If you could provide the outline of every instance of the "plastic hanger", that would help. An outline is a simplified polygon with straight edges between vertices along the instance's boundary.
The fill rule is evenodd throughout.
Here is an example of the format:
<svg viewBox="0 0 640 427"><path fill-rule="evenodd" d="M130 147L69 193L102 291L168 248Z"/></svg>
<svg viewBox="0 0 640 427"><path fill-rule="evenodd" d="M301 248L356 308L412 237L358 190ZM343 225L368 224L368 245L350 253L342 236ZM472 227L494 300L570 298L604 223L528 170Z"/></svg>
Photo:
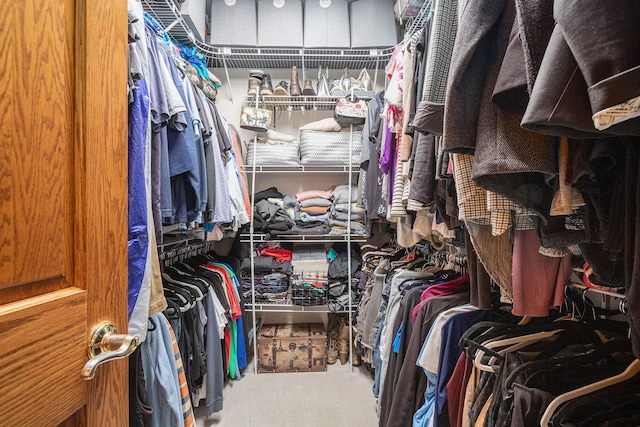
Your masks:
<svg viewBox="0 0 640 427"><path fill-rule="evenodd" d="M591 351L586 346L584 352L569 356L564 356L560 357L554 356L546 358L533 360L522 364L513 370L504 381L503 387L508 390L512 388L514 382L521 376L526 376L533 371L537 372L556 367L565 367L568 369L585 365L598 363L599 360L615 353L631 353L631 345L629 340L614 339L597 346Z"/></svg>
<svg viewBox="0 0 640 427"><path fill-rule="evenodd" d="M562 394L555 398L546 409L540 421L540 427L549 427L549 422L554 413L559 406L568 401L625 381L630 379L640 372L640 360L636 359L620 374L579 388Z"/></svg>
<svg viewBox="0 0 640 427"><path fill-rule="evenodd" d="M565 329L556 329L558 330L545 331L503 339L492 341L482 345L476 354L473 363L479 370L490 372L494 372L493 367L489 364L483 364L482 359L485 354L485 348L491 350L502 347L508 346L508 347L497 352L498 354L503 355L509 352L513 352L543 339L551 337L564 330Z"/></svg>

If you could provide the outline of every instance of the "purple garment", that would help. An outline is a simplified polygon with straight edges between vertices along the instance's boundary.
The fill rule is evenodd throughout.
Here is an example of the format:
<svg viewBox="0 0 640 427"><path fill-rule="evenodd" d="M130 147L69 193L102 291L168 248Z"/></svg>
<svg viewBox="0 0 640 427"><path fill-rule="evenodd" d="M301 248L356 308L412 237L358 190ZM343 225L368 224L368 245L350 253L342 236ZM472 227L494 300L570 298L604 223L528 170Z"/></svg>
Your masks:
<svg viewBox="0 0 640 427"><path fill-rule="evenodd" d="M393 190L394 184L396 161L396 141L395 134L385 128L385 140L384 151L380 159L380 166L383 173L388 175L388 204L392 203Z"/></svg>

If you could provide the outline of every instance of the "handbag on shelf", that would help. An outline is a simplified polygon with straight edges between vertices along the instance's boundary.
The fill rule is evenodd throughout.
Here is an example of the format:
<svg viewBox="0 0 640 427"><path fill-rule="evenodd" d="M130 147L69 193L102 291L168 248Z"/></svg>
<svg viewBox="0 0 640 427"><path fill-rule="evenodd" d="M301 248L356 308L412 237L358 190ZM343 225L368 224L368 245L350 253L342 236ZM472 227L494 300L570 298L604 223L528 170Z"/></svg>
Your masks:
<svg viewBox="0 0 640 427"><path fill-rule="evenodd" d="M270 109L262 108L255 106L242 106L240 121L240 127L244 129L256 132L267 132L270 128L272 117L272 112ZM264 107L264 99L262 103Z"/></svg>
<svg viewBox="0 0 640 427"><path fill-rule="evenodd" d="M342 125L364 125L367 115L367 103L363 100L358 99L352 96L351 98L343 97L338 100L334 109L334 119Z"/></svg>

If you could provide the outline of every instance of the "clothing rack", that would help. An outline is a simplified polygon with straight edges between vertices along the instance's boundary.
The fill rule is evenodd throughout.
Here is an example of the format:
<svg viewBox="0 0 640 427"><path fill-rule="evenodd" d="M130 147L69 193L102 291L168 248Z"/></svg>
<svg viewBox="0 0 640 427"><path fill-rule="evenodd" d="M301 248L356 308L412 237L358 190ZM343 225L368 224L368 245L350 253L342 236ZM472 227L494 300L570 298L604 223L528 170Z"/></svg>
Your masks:
<svg viewBox="0 0 640 427"><path fill-rule="evenodd" d="M206 253L212 250L215 242L211 241L202 241L198 242L190 243L180 247L171 249L167 251L161 251L159 254L160 260L164 260L169 261L179 257L187 255L187 258L201 253Z"/></svg>
<svg viewBox="0 0 640 427"><path fill-rule="evenodd" d="M586 295L591 293L591 296L598 296L601 298L597 301L589 300L592 305L591 309L602 309L608 312L613 312L617 311L621 315L627 316L627 299L625 294L615 292L587 286L577 283L569 283L567 287L579 290L582 294L583 300L587 301ZM610 313L605 317L611 317Z"/></svg>
<svg viewBox="0 0 640 427"><path fill-rule="evenodd" d="M426 22L430 19L431 15L432 0L426 0L418 12L415 17L410 18L407 22L405 26L405 44L409 44L414 37L421 32L418 30L424 29Z"/></svg>

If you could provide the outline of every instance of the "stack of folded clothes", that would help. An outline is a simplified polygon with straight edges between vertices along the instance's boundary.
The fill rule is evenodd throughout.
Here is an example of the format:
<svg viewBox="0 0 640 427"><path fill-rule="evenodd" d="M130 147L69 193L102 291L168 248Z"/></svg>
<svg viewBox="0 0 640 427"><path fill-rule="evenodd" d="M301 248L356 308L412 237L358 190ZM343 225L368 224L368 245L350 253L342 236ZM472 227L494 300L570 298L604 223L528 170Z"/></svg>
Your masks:
<svg viewBox="0 0 640 427"><path fill-rule="evenodd" d="M257 245L254 251L253 257L254 261L254 277L255 303L282 303L286 302L289 285L289 279L292 272L291 260L292 254L292 250L282 247L280 243L268 242L268 243ZM242 261L241 268L241 283L243 295L246 301L252 301L251 288L251 259L248 257Z"/></svg>
<svg viewBox="0 0 640 427"><path fill-rule="evenodd" d="M291 229L284 232L279 232L278 235L325 235L331 230L327 223L329 216L328 212L332 204L332 192L325 190L310 190L298 193L293 197L286 196L284 199L284 206L290 214L293 213L294 223Z"/></svg>
<svg viewBox="0 0 640 427"><path fill-rule="evenodd" d="M255 303L277 303L282 304L286 303L289 285L289 275L282 273L255 273ZM241 284L244 299L248 302L252 302L251 289L251 285L250 274L248 277L243 275Z"/></svg>
<svg viewBox="0 0 640 427"><path fill-rule="evenodd" d="M255 198L254 215L253 219L254 223L254 229L269 235L276 235L289 230L295 225L293 218L293 209L285 209L285 201L288 197L279 192L275 187L255 193Z"/></svg>
<svg viewBox="0 0 640 427"><path fill-rule="evenodd" d="M351 234L358 235L366 235L366 230L364 226L364 209L356 205L358 194L358 186L351 185L351 192L349 195L349 184L337 185L333 190L333 202L329 211L329 225L331 226L330 235L341 235L346 234L348 225L351 229Z"/></svg>

